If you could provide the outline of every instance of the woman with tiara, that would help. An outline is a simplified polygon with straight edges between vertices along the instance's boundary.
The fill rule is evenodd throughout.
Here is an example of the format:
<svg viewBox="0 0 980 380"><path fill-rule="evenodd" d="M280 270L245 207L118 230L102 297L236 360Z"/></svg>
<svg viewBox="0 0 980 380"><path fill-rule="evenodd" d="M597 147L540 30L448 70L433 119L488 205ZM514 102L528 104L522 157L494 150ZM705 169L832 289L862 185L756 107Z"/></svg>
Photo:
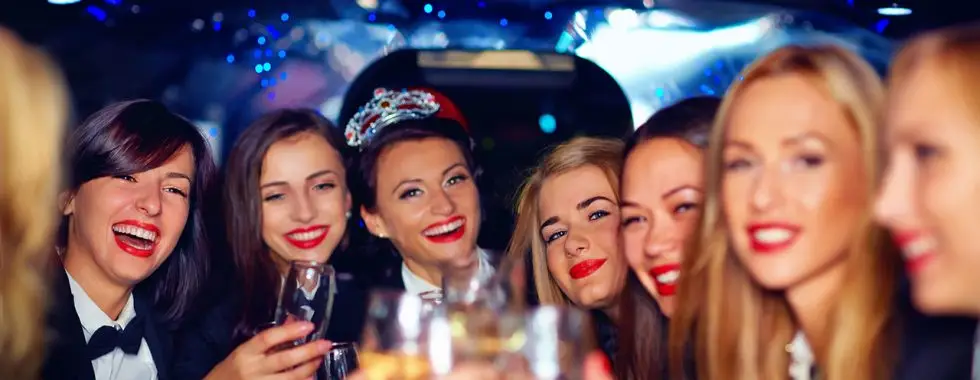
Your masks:
<svg viewBox="0 0 980 380"><path fill-rule="evenodd" d="M448 100L433 91L417 89L396 91L377 89L372 98L348 121L345 134L348 144L361 150L359 158L353 167L352 193L360 204L360 214L368 231L379 240L380 248L395 250L401 262L397 270L387 270L373 286L400 289L432 299L441 299L441 285L445 269L476 270L480 278L490 278L494 272L491 253L476 246L482 218L480 200L476 180L479 173L465 122Z"/></svg>

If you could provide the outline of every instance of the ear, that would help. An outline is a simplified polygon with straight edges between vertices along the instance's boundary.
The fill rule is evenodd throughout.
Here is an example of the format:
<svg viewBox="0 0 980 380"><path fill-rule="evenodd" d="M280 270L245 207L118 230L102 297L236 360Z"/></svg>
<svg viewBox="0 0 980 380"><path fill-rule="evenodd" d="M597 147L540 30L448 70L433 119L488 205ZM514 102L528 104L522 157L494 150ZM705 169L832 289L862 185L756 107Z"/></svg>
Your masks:
<svg viewBox="0 0 980 380"><path fill-rule="evenodd" d="M367 229L372 235L383 238L387 238L389 235L383 219L379 214L371 212L362 206L360 209L360 213Z"/></svg>
<svg viewBox="0 0 980 380"><path fill-rule="evenodd" d="M350 210L351 212L352 204L352 197L350 191L348 190L345 195L344 208L346 210Z"/></svg>
<svg viewBox="0 0 980 380"><path fill-rule="evenodd" d="M74 210L74 194L67 191L59 193L58 200L58 205L62 212L63 216L69 216L73 214Z"/></svg>

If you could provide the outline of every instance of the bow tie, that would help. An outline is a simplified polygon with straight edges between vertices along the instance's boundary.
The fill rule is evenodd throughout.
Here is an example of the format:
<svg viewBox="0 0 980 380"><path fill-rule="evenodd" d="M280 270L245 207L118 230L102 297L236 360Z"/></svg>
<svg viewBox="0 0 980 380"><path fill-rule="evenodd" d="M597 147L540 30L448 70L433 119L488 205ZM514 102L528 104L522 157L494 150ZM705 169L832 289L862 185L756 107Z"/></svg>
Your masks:
<svg viewBox="0 0 980 380"><path fill-rule="evenodd" d="M107 354L118 348L122 349L125 354L132 355L137 354L142 343L143 337L143 318L138 315L128 323L126 328L120 331L111 326L103 326L97 330L89 341L86 347L88 354L90 360L94 360Z"/></svg>

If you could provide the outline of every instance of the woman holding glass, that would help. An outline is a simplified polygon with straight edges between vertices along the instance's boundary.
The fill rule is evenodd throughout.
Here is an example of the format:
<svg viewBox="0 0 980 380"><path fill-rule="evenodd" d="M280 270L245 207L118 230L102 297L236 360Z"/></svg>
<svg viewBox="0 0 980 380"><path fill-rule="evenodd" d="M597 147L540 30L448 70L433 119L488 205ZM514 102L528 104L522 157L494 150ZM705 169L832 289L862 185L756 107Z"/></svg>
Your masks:
<svg viewBox="0 0 980 380"><path fill-rule="evenodd" d="M615 322L618 316L620 296L628 269L625 258L620 254L619 237L619 178L621 170L623 144L620 140L580 137L557 146L543 158L522 186L518 199L516 228L508 248L511 259L523 262L526 254L530 252L535 289L542 305L572 305L594 311L593 320L599 345L612 358L616 350Z"/></svg>
<svg viewBox="0 0 980 380"><path fill-rule="evenodd" d="M658 111L634 132L626 144L620 193L621 236L623 253L632 268L622 297L618 329L632 334L624 334L619 341L620 363L615 363L619 379L654 379L667 378L667 322L676 307L676 294L681 264L685 255L684 249L694 233L703 204L703 160L709 132L721 99L713 97L695 97L686 99Z"/></svg>
<svg viewBox="0 0 980 380"><path fill-rule="evenodd" d="M207 275L207 237L204 230L204 204L216 169L206 140L192 124L153 101L138 100L113 104L95 113L71 133L67 146L68 188L62 194L62 225L56 245L61 265L56 272L49 329L56 340L49 345L42 377L48 379L171 379L173 347L170 331L184 316Z"/></svg>
<svg viewBox="0 0 980 380"><path fill-rule="evenodd" d="M225 220L239 288L205 313L180 335L176 371L180 378L249 379L282 374L304 378L311 376L320 368L331 345L320 338L282 350L282 345L289 345L308 336L322 338L322 332L314 331L329 325L325 336L338 341L357 341L363 312L356 286L340 281L333 292L318 289L316 284L309 288L297 287L289 271L299 267L331 269L325 266L346 234L351 205L351 196L347 185L345 159L347 152L339 133L330 122L312 110L280 110L264 116L255 122L238 138L228 158L225 188ZM304 292L308 293L306 315L297 317L301 322L285 323L285 315L275 315ZM332 305L316 302L319 298L335 296L337 301ZM334 282L333 273L323 273L318 282Z"/></svg>

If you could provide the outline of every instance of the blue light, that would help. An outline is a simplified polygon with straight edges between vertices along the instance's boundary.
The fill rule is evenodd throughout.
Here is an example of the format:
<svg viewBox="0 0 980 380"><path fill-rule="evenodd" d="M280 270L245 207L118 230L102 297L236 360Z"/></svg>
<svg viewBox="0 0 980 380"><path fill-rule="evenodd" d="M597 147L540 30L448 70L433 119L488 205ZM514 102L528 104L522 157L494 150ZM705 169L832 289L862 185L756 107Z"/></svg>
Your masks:
<svg viewBox="0 0 980 380"><path fill-rule="evenodd" d="M279 38L280 34L273 26L266 26L266 30L270 37L270 38L274 40Z"/></svg>
<svg viewBox="0 0 980 380"><path fill-rule="evenodd" d="M477 4L479 8L484 8L486 7L486 3L483 1L479 1Z"/></svg>
<svg viewBox="0 0 980 380"><path fill-rule="evenodd" d="M281 21L285 22L289 20L290 17L288 13L282 13L280 17Z"/></svg>
<svg viewBox="0 0 980 380"><path fill-rule="evenodd" d="M377 15L376 17L376 13L372 12L368 14L368 20L372 22L376 21Z"/></svg>
<svg viewBox="0 0 980 380"><path fill-rule="evenodd" d="M257 59L261 58L262 54L262 50L260 49L255 49L253 53L253 57L256 59Z"/></svg>
<svg viewBox="0 0 980 380"><path fill-rule="evenodd" d="M443 10L441 10L437 12L437 17L441 19L445 18L446 16L446 12Z"/></svg>
<svg viewBox="0 0 980 380"><path fill-rule="evenodd" d="M547 10L544 14L544 18L547 20L551 20L553 17L553 16L552 12L548 11Z"/></svg>
<svg viewBox="0 0 980 380"><path fill-rule="evenodd" d="M264 69L262 64L257 64L255 67L255 72L258 73L262 73Z"/></svg>
<svg viewBox="0 0 980 380"><path fill-rule="evenodd" d="M121 4L121 1L119 0L105 0L105 4L106 3L110 5L117 5Z"/></svg>
<svg viewBox="0 0 980 380"><path fill-rule="evenodd" d="M220 31L221 27L221 22L214 22L212 26L213 30L216 31Z"/></svg>
<svg viewBox="0 0 980 380"><path fill-rule="evenodd" d="M500 25L503 26L507 26L508 24L508 20L506 18L502 18L499 22Z"/></svg>
<svg viewBox="0 0 980 380"><path fill-rule="evenodd" d="M285 58L286 56L286 51L282 50L281 49L278 53L279 58Z"/></svg>
<svg viewBox="0 0 980 380"><path fill-rule="evenodd" d="M91 5L86 8L86 11L94 17L99 21L105 21L107 16L106 12L100 8Z"/></svg>
<svg viewBox="0 0 980 380"><path fill-rule="evenodd" d="M539 119L539 125L543 133L549 134L553 133L557 129L557 124L556 120L554 116L550 114L542 114Z"/></svg>
<svg viewBox="0 0 980 380"><path fill-rule="evenodd" d="M275 96L275 92L269 92L268 97L269 100L274 100L276 95Z"/></svg>
<svg viewBox="0 0 980 380"><path fill-rule="evenodd" d="M78 3L82 0L48 0L48 3L56 5L66 5L71 4Z"/></svg>
<svg viewBox="0 0 980 380"><path fill-rule="evenodd" d="M253 18L256 16L256 11L253 9L249 9L247 13L248 17Z"/></svg>
<svg viewBox="0 0 980 380"><path fill-rule="evenodd" d="M887 16L905 16L910 15L913 13L911 9L893 4L892 6L879 8L877 11L880 15Z"/></svg>
<svg viewBox="0 0 980 380"><path fill-rule="evenodd" d="M261 36L257 38L257 43L260 45L264 45L266 42L266 38L263 36Z"/></svg>
<svg viewBox="0 0 980 380"><path fill-rule="evenodd" d="M430 4L425 4L423 8L424 12L428 14L433 12L433 6Z"/></svg>
<svg viewBox="0 0 980 380"><path fill-rule="evenodd" d="M700 90L705 94L710 95L714 95L715 93L715 91L708 86L704 84L703 83L700 87Z"/></svg>
<svg viewBox="0 0 980 380"><path fill-rule="evenodd" d="M271 71L271 64L269 62L265 62L263 65L263 69L266 71Z"/></svg>
<svg viewBox="0 0 980 380"><path fill-rule="evenodd" d="M655 91L656 96L662 98L664 97L665 93L663 89L661 88L657 88Z"/></svg>
<svg viewBox="0 0 980 380"><path fill-rule="evenodd" d="M234 55L232 54L228 54L226 57L226 61L229 63L234 63L235 59Z"/></svg>
<svg viewBox="0 0 980 380"><path fill-rule="evenodd" d="M269 81L266 79L262 79L260 82L260 86L264 88L268 86L269 85Z"/></svg>
<svg viewBox="0 0 980 380"><path fill-rule="evenodd" d="M273 51L271 49L267 49L266 51L265 49L265 55L268 59L269 58L273 57Z"/></svg>
<svg viewBox="0 0 980 380"><path fill-rule="evenodd" d="M283 81L287 79L287 73L284 71L280 73L280 80Z"/></svg>
<svg viewBox="0 0 980 380"><path fill-rule="evenodd" d="M270 80L269 78L269 86L275 86L276 84L276 80L275 78L271 78Z"/></svg>
<svg viewBox="0 0 980 380"><path fill-rule="evenodd" d="M879 33L883 33L886 28L889 24L890 20L886 19L882 19L875 24L875 30Z"/></svg>

